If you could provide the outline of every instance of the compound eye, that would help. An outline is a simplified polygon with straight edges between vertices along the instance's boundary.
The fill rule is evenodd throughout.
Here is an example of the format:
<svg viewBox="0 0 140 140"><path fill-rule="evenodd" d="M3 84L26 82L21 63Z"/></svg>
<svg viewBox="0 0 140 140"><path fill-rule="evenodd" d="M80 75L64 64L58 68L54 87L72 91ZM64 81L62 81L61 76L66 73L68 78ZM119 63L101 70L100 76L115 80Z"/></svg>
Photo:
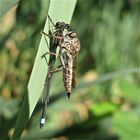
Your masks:
<svg viewBox="0 0 140 140"><path fill-rule="evenodd" d="M65 24L65 29L69 29L70 27L70 25L69 24Z"/></svg>
<svg viewBox="0 0 140 140"><path fill-rule="evenodd" d="M56 27L60 27L61 23L62 22L57 22L56 25Z"/></svg>

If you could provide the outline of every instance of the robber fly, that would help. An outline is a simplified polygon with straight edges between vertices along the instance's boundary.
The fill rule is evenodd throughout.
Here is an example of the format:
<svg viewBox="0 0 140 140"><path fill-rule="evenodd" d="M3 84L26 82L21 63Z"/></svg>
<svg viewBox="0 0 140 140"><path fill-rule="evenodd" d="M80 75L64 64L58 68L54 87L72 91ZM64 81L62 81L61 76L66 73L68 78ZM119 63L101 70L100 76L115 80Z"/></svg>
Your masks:
<svg viewBox="0 0 140 140"><path fill-rule="evenodd" d="M60 58L63 68L63 78L64 84L67 94L67 95L69 99L73 88L75 88L76 84L76 56L78 55L80 48L80 42L78 38L77 39L77 35L76 32L72 31L71 31L67 33L64 38L63 41L60 46Z"/></svg>
<svg viewBox="0 0 140 140"><path fill-rule="evenodd" d="M45 124L46 112L47 104L49 100L49 95L51 83L51 80L54 69L54 65L56 60L56 50L58 46L59 46L62 41L63 37L63 34L64 30L70 30L70 25L63 22L57 22L55 25L48 14L48 18L50 22L51 22L54 27L54 32L51 32L51 30L49 30L49 34L47 34L44 32L41 33L44 34L44 35L49 37L50 38L49 43L49 52L44 53L41 57L44 58L44 56L48 64L48 73L46 78L43 93L44 91L44 95L42 100L43 108L42 114L40 122L40 128ZM49 62L47 61L46 56L48 54L50 54L49 61ZM45 39L46 41L48 40L46 39Z"/></svg>

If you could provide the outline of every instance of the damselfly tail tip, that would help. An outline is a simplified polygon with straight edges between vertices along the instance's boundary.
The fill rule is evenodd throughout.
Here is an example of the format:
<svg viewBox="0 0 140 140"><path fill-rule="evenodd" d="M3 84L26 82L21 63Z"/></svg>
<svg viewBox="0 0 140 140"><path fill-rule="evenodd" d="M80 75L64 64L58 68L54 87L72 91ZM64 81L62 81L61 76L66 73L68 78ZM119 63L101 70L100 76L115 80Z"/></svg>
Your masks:
<svg viewBox="0 0 140 140"><path fill-rule="evenodd" d="M71 93L69 92L67 92L68 100L70 97Z"/></svg>
<svg viewBox="0 0 140 140"><path fill-rule="evenodd" d="M42 124L40 124L40 128L41 128L45 125Z"/></svg>
<svg viewBox="0 0 140 140"><path fill-rule="evenodd" d="M40 124L40 128L42 128L44 126L45 122L45 118L41 118Z"/></svg>

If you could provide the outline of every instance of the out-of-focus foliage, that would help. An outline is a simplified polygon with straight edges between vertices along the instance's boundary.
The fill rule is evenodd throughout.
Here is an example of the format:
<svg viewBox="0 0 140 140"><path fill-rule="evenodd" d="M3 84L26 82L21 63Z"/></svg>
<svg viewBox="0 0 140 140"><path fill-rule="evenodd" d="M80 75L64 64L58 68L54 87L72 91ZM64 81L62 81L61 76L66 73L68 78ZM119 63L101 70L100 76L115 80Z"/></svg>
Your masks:
<svg viewBox="0 0 140 140"><path fill-rule="evenodd" d="M37 107L32 118L25 131L23 139L38 139L57 138L66 140L69 139L73 140L77 139L116 140L127 140L131 139L138 140L140 139L139 105L140 87L140 71L139 73L131 74L95 85L80 90L80 88L73 93L72 97L69 101L65 98L59 98L54 101L50 99L50 103L48 107L48 116L46 126L41 130L39 129L40 103ZM79 35L81 43L81 50L77 62L77 83L92 81L108 73L125 69L127 70L131 68L140 67L140 20L139 16L140 10L140 2L137 0L87 0L89 1L79 0L76 7L72 22L72 25ZM4 16L0 23L1 28L0 29L0 63L1 61L0 70L0 138L4 140L9 138L12 133L18 112L20 108L34 61L40 39L40 32L43 27L45 19L44 8L43 4L45 0L36 0L32 1L24 0L19 5ZM60 74L56 74L53 79L52 95L56 96L60 91L64 91L61 75Z"/></svg>
<svg viewBox="0 0 140 140"><path fill-rule="evenodd" d="M19 2L19 0L11 0L13 1L9 0L1 0L0 3L0 18L11 8Z"/></svg>

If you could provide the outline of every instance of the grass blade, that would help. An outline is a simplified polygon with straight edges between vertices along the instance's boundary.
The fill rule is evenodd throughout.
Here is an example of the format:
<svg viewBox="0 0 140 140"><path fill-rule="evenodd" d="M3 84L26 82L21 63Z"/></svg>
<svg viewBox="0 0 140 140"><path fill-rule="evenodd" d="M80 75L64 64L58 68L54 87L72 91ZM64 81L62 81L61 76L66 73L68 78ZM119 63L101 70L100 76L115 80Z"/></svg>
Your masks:
<svg viewBox="0 0 140 140"><path fill-rule="evenodd" d="M28 84L26 97L25 98L23 102L22 109L21 107L20 113L17 120L14 133L12 139L14 140L18 140L20 137L24 128L32 114L33 111L38 101L44 86L44 82L46 77L47 71L47 65L45 60L43 59L41 59L41 55L45 52L47 51L46 43L44 37L42 37L40 43L37 55L35 61L31 76ZM54 22L59 21L63 21L67 23L70 23L72 17L76 2L76 0L68 0L70 1L62 0L51 0L49 10L49 14L53 20ZM48 23L47 20L44 29L45 32L48 32ZM46 10L46 14L47 16L47 12Z"/></svg>

